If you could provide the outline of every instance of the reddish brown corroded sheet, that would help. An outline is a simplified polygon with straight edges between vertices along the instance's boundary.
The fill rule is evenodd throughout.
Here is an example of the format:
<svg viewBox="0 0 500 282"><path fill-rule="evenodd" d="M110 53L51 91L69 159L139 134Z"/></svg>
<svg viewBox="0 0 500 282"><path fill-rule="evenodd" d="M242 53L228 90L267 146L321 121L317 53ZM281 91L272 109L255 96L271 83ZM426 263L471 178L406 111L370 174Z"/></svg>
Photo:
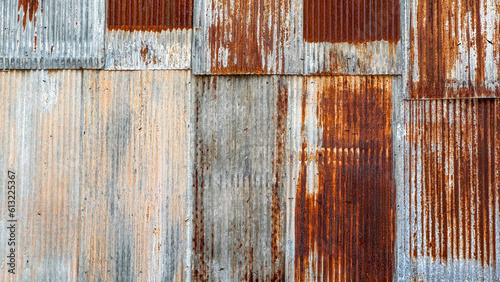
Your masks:
<svg viewBox="0 0 500 282"><path fill-rule="evenodd" d="M385 40L391 42L395 42L399 40L401 36L400 23L400 11L399 0L374 0L370 1L348 0L304 0L304 7L303 11L304 19L304 39L308 42L330 42L334 43L341 42L358 43L381 40Z"/></svg>
<svg viewBox="0 0 500 282"><path fill-rule="evenodd" d="M465 260L472 260L480 262L482 266L495 265L498 252L497 232L498 228L496 218L499 205L500 157L500 102L495 99L455 99L451 100L407 101L408 119L406 125L408 134L409 154L405 163L410 176L407 180L410 186L410 217L412 229L410 255L415 258L428 257L442 261Z"/></svg>
<svg viewBox="0 0 500 282"><path fill-rule="evenodd" d="M142 31L158 31L175 29L192 28L193 0L178 0L172 1L168 0L108 0L107 17L108 29L113 30Z"/></svg>
<svg viewBox="0 0 500 282"><path fill-rule="evenodd" d="M18 6L18 10L22 9L24 13L23 22L23 26L25 29L26 25L27 18L34 23L35 26L36 22L36 17L35 15L38 10L38 6L42 4L42 0L18 0L19 2ZM18 18L18 22L20 20L19 16Z"/></svg>
<svg viewBox="0 0 500 282"><path fill-rule="evenodd" d="M317 84L317 116L319 132L322 132L320 150L310 153L307 142L303 141L300 157L300 168L295 207L295 279L300 282L321 277L325 280L336 281L387 281L392 280L394 268L395 196L392 174L391 123L391 78L386 76L337 76L306 78ZM308 175L310 166L317 167L317 186L311 188ZM302 109L302 123L309 113L305 110L306 100L303 96Z"/></svg>
<svg viewBox="0 0 500 282"><path fill-rule="evenodd" d="M459 0L455 1L441 0L412 0L414 8L411 12L412 22L410 33L411 40L410 63L411 74L411 85L410 94L412 98L438 98L489 97L500 97L500 89L494 75L488 78L488 72L495 73L500 72L500 50L499 45L500 37L499 26L500 28L499 5L485 0ZM488 34L488 29L493 31ZM487 67L488 63L493 65ZM486 50L491 47L491 51Z"/></svg>

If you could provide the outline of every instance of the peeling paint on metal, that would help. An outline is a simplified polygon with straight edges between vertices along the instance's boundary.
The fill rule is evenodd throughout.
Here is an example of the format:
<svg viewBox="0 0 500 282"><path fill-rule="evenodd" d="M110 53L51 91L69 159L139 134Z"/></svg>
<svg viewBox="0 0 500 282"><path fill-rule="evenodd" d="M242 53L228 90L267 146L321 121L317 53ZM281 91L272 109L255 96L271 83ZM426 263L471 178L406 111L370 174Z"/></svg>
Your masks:
<svg viewBox="0 0 500 282"><path fill-rule="evenodd" d="M391 280L394 272L395 194L392 175L391 124L391 78L386 76L369 77L359 76L305 77L301 102L301 123L299 127L301 137L296 164L299 168L296 183L294 226L288 226L295 229L295 264L294 277L296 281L313 280Z"/></svg>
<svg viewBox="0 0 500 282"><path fill-rule="evenodd" d="M444 277L448 279L469 281L500 281L500 274L497 270L499 265L500 248L499 171L500 102L496 99L443 99L441 100L410 101L406 103L407 121L407 138L406 181L409 191L409 212L410 230L409 251L415 266L413 275L415 279L428 279Z"/></svg>
<svg viewBox="0 0 500 282"><path fill-rule="evenodd" d="M0 21L0 69L61 69L100 68L104 65L104 42L105 2L98 0L78 0L74 1L56 0L5 0L0 2L0 10L2 14Z"/></svg>
<svg viewBox="0 0 500 282"><path fill-rule="evenodd" d="M411 64L411 98L500 97L499 75L500 69L500 18L499 14L500 8L498 1L482 0L472 1L468 0L450 1L411 0L411 38L412 42L410 60Z"/></svg>

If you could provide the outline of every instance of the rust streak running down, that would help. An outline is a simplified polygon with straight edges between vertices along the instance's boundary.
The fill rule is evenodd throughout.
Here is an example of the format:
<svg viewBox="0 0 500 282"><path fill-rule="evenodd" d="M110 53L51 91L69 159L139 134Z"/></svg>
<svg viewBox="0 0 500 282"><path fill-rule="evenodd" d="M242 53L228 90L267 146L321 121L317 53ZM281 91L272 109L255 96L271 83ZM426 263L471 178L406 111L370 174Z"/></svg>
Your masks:
<svg viewBox="0 0 500 282"><path fill-rule="evenodd" d="M399 0L374 0L370 1L348 0L304 0L304 39L308 42L330 42L335 43L339 42L360 43L372 41L385 40L391 42L395 42L399 40L401 36L400 23L400 11Z"/></svg>
<svg viewBox="0 0 500 282"><path fill-rule="evenodd" d="M193 0L108 0L108 13L107 15L108 29L113 30L142 31L157 31L176 29L192 28Z"/></svg>
<svg viewBox="0 0 500 282"><path fill-rule="evenodd" d="M409 115L406 125L408 134L409 154L406 162L409 178L410 196L411 244L410 253L414 258L429 257L442 261L473 260L480 262L482 266L495 265L498 245L498 223L500 168L499 162L500 150L500 102L496 99L455 99L451 100L431 100L406 102Z"/></svg>
<svg viewBox="0 0 500 282"><path fill-rule="evenodd" d="M23 9L24 14L23 21L23 25L24 29L26 26L26 21L29 14L29 20L36 24L36 17L35 15L38 9L39 4L41 5L42 0L19 0L18 9L19 10ZM19 18L18 16L18 20L20 20Z"/></svg>
<svg viewBox="0 0 500 282"><path fill-rule="evenodd" d="M322 134L322 143L319 150L310 154L304 141L302 147L295 213L295 280L300 281L321 279L332 281L392 281L394 266L394 244L395 196L392 176L391 121L391 90L390 78L385 76L338 76L334 77L307 78L317 85L317 118ZM308 175L312 167L317 167L317 175ZM311 178L317 179L317 185L312 184ZM303 120L307 112L302 110Z"/></svg>

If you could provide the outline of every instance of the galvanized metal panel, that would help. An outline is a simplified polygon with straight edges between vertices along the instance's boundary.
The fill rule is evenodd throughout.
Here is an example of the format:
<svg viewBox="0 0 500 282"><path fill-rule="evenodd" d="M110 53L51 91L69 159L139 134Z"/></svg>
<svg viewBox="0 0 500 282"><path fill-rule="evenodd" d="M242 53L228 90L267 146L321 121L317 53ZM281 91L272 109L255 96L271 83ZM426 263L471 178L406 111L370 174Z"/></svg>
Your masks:
<svg viewBox="0 0 500 282"><path fill-rule="evenodd" d="M408 192L410 230L408 244L413 266L413 279L468 281L499 281L500 277L498 257L500 256L500 203L499 199L500 187L500 164L499 160L500 152L500 101L496 99L453 99L444 100L409 101L406 103L407 131L406 188Z"/></svg>
<svg viewBox="0 0 500 282"><path fill-rule="evenodd" d="M186 227L190 217L187 213L188 178L191 174L188 159L189 150L187 105L191 103L190 92L191 75L187 71L119 72L84 72L86 95L82 98L84 122L81 129L82 177L80 228L81 232L78 275L80 280L125 281L133 280L180 281L185 279L188 246L186 242Z"/></svg>
<svg viewBox="0 0 500 282"><path fill-rule="evenodd" d="M192 278L196 281L224 281L283 280L285 273L284 223L285 217L285 193L283 180L286 174L284 166L287 108L287 91L282 78L274 76L246 76L244 77L204 77L197 80L195 109L196 147L196 167L194 177L194 220Z"/></svg>
<svg viewBox="0 0 500 282"><path fill-rule="evenodd" d="M427 0L411 0L411 54L409 59L411 63L411 98L476 97L500 97L499 73L500 69L500 7L497 0L479 0L475 1L463 0L454 1L442 0L433 1Z"/></svg>
<svg viewBox="0 0 500 282"><path fill-rule="evenodd" d="M302 91L293 91L293 97L289 97L290 141L289 145L291 166L288 170L287 245L287 279L299 281L320 280L348 281L363 280L369 281L391 281L394 272L395 208L395 193L392 175L391 104L391 76L322 76L322 77L303 77Z"/></svg>
<svg viewBox="0 0 500 282"><path fill-rule="evenodd" d="M156 0L151 1L139 0L134 1L118 0L108 0L106 46L106 69L187 69L191 67L192 28L193 0L164 1Z"/></svg>
<svg viewBox="0 0 500 282"><path fill-rule="evenodd" d="M80 172L82 153L79 146L81 141L80 129L83 125L82 112L82 88L81 71L13 71L0 73L0 152L0 191L1 195L0 224L0 281L73 281L77 280L80 230L79 225L80 188L82 183ZM11 247L15 247L15 275L8 272L8 256ZM15 190L15 217L11 217L7 209L8 195L12 196L11 190ZM7 227L11 225L10 219L15 219L15 245L7 246L7 239L12 238ZM15 172L15 183L8 182L8 170ZM7 189L14 183L16 189Z"/></svg>
<svg viewBox="0 0 500 282"><path fill-rule="evenodd" d="M303 73L302 11L302 0L251 0L247 1L209 0L195 0L193 60L193 73L198 74L297 74Z"/></svg>
<svg viewBox="0 0 500 282"><path fill-rule="evenodd" d="M0 11L2 15L0 19L0 69L36 69L47 68L58 69L101 68L104 64L104 38L105 2L98 0L76 0L72 1L58 0L5 0L0 2Z"/></svg>
<svg viewBox="0 0 500 282"><path fill-rule="evenodd" d="M398 64L398 50L401 46L401 23L403 19L400 15L400 0L304 0L303 19L303 28L305 60L304 73L307 74L400 74L401 70Z"/></svg>

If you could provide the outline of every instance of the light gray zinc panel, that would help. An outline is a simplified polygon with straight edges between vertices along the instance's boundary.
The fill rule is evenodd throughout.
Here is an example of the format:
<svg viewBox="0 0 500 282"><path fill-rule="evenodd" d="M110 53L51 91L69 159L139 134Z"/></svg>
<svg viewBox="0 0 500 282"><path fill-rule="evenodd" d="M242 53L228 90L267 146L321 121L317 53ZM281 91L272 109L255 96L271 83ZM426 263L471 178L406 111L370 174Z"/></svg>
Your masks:
<svg viewBox="0 0 500 282"><path fill-rule="evenodd" d="M106 58L105 69L112 70L168 69L191 69L191 63L192 35L192 29L173 29L159 32L141 31L108 30L106 33Z"/></svg>
<svg viewBox="0 0 500 282"><path fill-rule="evenodd" d="M88 68L92 69L101 68L104 64L104 35L105 13L105 1L99 0L39 0L39 5L31 20L29 14L33 7L28 7L26 15L23 7L19 5L18 0L2 0L0 4L0 47L0 69L7 69L73 69ZM25 27L23 22L26 17Z"/></svg>

